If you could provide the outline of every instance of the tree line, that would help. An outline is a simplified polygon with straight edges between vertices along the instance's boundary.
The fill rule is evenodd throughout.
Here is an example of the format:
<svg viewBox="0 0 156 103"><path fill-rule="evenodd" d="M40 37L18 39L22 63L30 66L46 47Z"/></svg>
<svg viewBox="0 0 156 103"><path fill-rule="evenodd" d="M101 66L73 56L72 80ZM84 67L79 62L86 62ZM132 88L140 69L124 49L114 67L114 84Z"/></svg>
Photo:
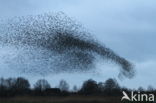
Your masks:
<svg viewBox="0 0 156 103"><path fill-rule="evenodd" d="M84 81L81 87L79 88L76 87L78 86L74 86L72 90L69 89L70 87L68 83L64 80L61 80L58 86L59 87L53 88L51 86L46 79L42 79L38 80L33 86L33 88L31 88L31 86L28 80L22 77L17 77L19 78L11 78L3 79L5 78L0 78L0 97L4 97L21 96L60 96L79 95L83 95L106 96L120 96L122 95L122 91L127 91L125 92L130 93L131 89L119 86L118 82L114 79L111 78L106 80L105 82L97 82L91 79ZM136 90L132 90L134 91L147 92L151 92L156 94L156 89L155 89L151 86L149 86L147 90L146 90L141 87Z"/></svg>

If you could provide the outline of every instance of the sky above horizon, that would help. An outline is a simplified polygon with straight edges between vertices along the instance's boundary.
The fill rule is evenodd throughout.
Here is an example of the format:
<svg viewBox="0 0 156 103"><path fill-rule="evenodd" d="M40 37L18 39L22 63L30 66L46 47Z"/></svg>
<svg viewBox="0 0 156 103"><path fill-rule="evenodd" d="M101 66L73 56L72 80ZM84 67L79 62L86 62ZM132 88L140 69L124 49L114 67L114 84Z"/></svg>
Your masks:
<svg viewBox="0 0 156 103"><path fill-rule="evenodd" d="M118 70L110 69L103 71L103 75L93 74L82 74L81 78L78 76L74 77L78 79L75 81L71 80L72 75L70 76L67 74L61 74L60 77L54 76L54 81L58 78L66 78L70 82L76 85L76 82L80 82L88 78L92 78L99 81L104 80L110 77L116 78L122 86L126 86L136 88L139 86L147 87L149 85L156 86L156 80L154 80L156 77L155 72L156 74L156 46L155 48L156 40L156 1L154 0L91 0L33 0L0 0L0 14L1 12L0 18L8 18L16 16L21 16L28 15L39 14L47 12L57 12L62 11L66 14L82 24L95 38L105 45L110 48L118 54L123 57L134 63L136 71L136 75L133 79L129 79L119 80L117 74ZM50 75L48 79L52 82ZM100 64L100 69L103 68Z"/></svg>

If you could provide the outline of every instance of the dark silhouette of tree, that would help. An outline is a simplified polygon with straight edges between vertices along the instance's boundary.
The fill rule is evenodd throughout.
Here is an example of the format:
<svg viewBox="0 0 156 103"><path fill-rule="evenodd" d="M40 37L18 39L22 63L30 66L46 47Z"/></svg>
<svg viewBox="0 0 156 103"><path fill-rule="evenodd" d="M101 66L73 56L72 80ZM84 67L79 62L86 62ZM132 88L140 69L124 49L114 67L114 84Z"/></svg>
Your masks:
<svg viewBox="0 0 156 103"><path fill-rule="evenodd" d="M0 88L4 88L3 87L5 83L5 82L4 78L0 78Z"/></svg>
<svg viewBox="0 0 156 103"><path fill-rule="evenodd" d="M73 87L73 92L77 92L78 90L77 86L75 84Z"/></svg>
<svg viewBox="0 0 156 103"><path fill-rule="evenodd" d="M98 83L98 88L101 93L104 92L105 88L105 83L101 82Z"/></svg>
<svg viewBox="0 0 156 103"><path fill-rule="evenodd" d="M72 91L69 91L69 85L65 80L61 80L59 86L59 88L51 88L50 85L47 80L41 79L37 81L32 89L31 90L29 82L27 79L20 77L16 78L7 78L9 79L0 78L0 98L3 97L10 97L22 95L23 96L59 96L79 96L83 95L101 96L105 97L106 96L116 96L118 97L123 96L122 91L124 91L130 95L130 94L132 90L125 87L120 87L116 80L111 78L107 80L104 82L97 82L91 79L88 80L84 82L80 90L79 88L78 90L77 86L74 86ZM151 86L149 86L147 90L146 90L141 87L140 86L137 90L133 90L134 92L138 92L139 91L143 93L147 93L147 94L151 93L155 95L156 95L156 90Z"/></svg>
<svg viewBox="0 0 156 103"><path fill-rule="evenodd" d="M1 90L5 88L6 90L6 80L4 78L0 78L0 88Z"/></svg>
<svg viewBox="0 0 156 103"><path fill-rule="evenodd" d="M47 80L43 79L41 79L37 81L34 86L35 90L43 91L47 89L51 88L51 87Z"/></svg>
<svg viewBox="0 0 156 103"><path fill-rule="evenodd" d="M6 86L8 90L10 90L15 89L16 79L17 78L10 78L6 79Z"/></svg>
<svg viewBox="0 0 156 103"><path fill-rule="evenodd" d="M111 78L105 81L105 89L114 89L119 88L119 86L116 80Z"/></svg>
<svg viewBox="0 0 156 103"><path fill-rule="evenodd" d="M25 94L27 94L29 89L30 89L30 86L29 81L21 77L17 78L11 78L5 79L1 78L0 81L0 93L1 91L2 95L9 96L19 95L20 93L20 95Z"/></svg>
<svg viewBox="0 0 156 103"><path fill-rule="evenodd" d="M4 78L0 78L0 96L6 96L6 91L7 89L6 84L6 80Z"/></svg>
<svg viewBox="0 0 156 103"><path fill-rule="evenodd" d="M140 86L138 89L138 91L142 92L145 91L144 88Z"/></svg>
<svg viewBox="0 0 156 103"><path fill-rule="evenodd" d="M12 87L10 88L14 88L10 90L15 94L13 95L18 94L19 95L28 94L30 87L29 81L26 79L22 77L19 77L14 80L12 80Z"/></svg>
<svg viewBox="0 0 156 103"><path fill-rule="evenodd" d="M120 87L119 85L115 79L109 78L111 79L106 80L104 84L104 91L106 94L107 95L117 95L121 94L120 90L121 92Z"/></svg>
<svg viewBox="0 0 156 103"><path fill-rule="evenodd" d="M69 85L65 80L61 80L58 87L59 87L61 91L68 91L69 89Z"/></svg>
<svg viewBox="0 0 156 103"><path fill-rule="evenodd" d="M98 87L97 82L91 79L90 79L86 81L85 81L82 86L81 91L83 93L87 95L94 94L98 92Z"/></svg>
<svg viewBox="0 0 156 103"><path fill-rule="evenodd" d="M16 80L15 84L15 88L18 90L28 90L30 87L29 81L24 78L20 77L19 76Z"/></svg>
<svg viewBox="0 0 156 103"><path fill-rule="evenodd" d="M149 85L147 89L149 91L153 92L155 90L153 86Z"/></svg>

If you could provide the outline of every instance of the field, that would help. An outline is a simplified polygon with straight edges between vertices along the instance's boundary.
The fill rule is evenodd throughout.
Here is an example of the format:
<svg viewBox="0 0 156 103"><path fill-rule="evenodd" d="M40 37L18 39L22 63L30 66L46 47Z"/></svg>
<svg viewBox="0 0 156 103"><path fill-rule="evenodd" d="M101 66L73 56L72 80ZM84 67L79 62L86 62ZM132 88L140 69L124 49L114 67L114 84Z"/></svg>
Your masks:
<svg viewBox="0 0 156 103"><path fill-rule="evenodd" d="M0 103L120 103L120 97L102 97L88 96L90 97L86 96L88 97L82 96L70 96L66 97L20 97L6 98L2 98L0 99Z"/></svg>
<svg viewBox="0 0 156 103"><path fill-rule="evenodd" d="M24 97L17 96L19 97L7 98L0 98L0 103L139 103L137 102L129 102L127 101L123 102L119 101L121 100L121 97L103 97L89 96L85 97L87 96L75 96L59 97L30 97L26 96L28 97L24 96L26 97L22 96ZM143 103L152 103L150 102L140 102Z"/></svg>

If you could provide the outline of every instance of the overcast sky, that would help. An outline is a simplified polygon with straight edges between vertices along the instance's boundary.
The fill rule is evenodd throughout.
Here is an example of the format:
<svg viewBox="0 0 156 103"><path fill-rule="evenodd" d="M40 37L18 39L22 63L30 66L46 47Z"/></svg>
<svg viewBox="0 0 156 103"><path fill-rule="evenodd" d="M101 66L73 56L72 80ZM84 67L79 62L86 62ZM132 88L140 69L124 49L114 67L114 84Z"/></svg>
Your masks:
<svg viewBox="0 0 156 103"><path fill-rule="evenodd" d="M134 79L118 80L123 85L136 88L136 87L141 86L148 87L146 86L151 85L156 86L156 80L154 80L156 71L156 26L156 0L0 0L0 18L6 18L16 16L36 14L39 14L47 12L56 12L61 11L65 12L68 16L73 18L80 22L80 23L84 25L92 35L102 43L113 50L120 55L126 58L134 63L137 73L136 77ZM109 76L117 78L116 75L118 73L112 73L110 69L109 72L105 73L106 76L100 77L101 78ZM71 77L65 76L69 79ZM95 79L99 77L94 76Z"/></svg>

